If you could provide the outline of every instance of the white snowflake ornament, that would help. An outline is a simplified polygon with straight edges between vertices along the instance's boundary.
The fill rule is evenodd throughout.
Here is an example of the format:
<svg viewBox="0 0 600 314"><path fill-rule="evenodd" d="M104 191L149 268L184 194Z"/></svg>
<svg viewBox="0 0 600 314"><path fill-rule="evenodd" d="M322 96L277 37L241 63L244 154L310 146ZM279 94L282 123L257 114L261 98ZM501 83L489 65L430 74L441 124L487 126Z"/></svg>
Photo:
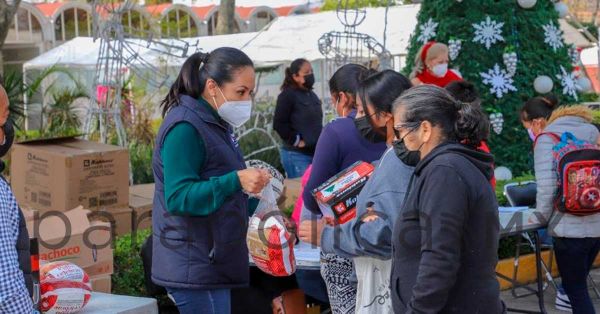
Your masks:
<svg viewBox="0 0 600 314"><path fill-rule="evenodd" d="M516 52L507 52L503 54L503 61L506 68L507 72L510 76L514 76L516 72L517 68L518 58Z"/></svg>
<svg viewBox="0 0 600 314"><path fill-rule="evenodd" d="M513 81L512 76L508 74L506 70L500 68L499 64L495 64L493 68L486 73L482 71L480 74L483 79L483 83L490 86L490 92L496 96L497 98L501 98L510 91L517 91L517 88L513 85Z"/></svg>
<svg viewBox="0 0 600 314"><path fill-rule="evenodd" d="M543 30L544 28L544 38L545 36L544 42L550 46L554 51L555 53L560 47L561 49L564 45L562 37L562 31L552 22L542 26Z"/></svg>
<svg viewBox="0 0 600 314"><path fill-rule="evenodd" d="M477 23L472 24L475 30L475 36L473 42L479 43L485 45L486 49L490 49L491 45L496 43L499 41L504 41L502 34L502 28L504 24L503 22L499 22L493 21L488 15L485 21L480 22L482 23L476 24Z"/></svg>
<svg viewBox="0 0 600 314"><path fill-rule="evenodd" d="M438 25L438 23L434 22L431 17L426 23L425 23L420 26L419 27L421 33L420 34L417 39L420 42L424 44L428 42L430 39L435 37L436 35L436 29Z"/></svg>
<svg viewBox="0 0 600 314"><path fill-rule="evenodd" d="M491 126L493 130L496 134L500 134L502 132L504 120L503 115L502 113L491 113L489 117Z"/></svg>
<svg viewBox="0 0 600 314"><path fill-rule="evenodd" d="M577 83L577 79L575 73L567 73L563 66L560 66L561 70L561 74L557 74L556 76L560 81L561 79L561 84L563 88L563 94L571 96L577 101L578 97L577 92L580 88Z"/></svg>
<svg viewBox="0 0 600 314"><path fill-rule="evenodd" d="M448 41L449 55L450 60L455 60L458 56L462 47L462 41L459 39L451 39Z"/></svg>

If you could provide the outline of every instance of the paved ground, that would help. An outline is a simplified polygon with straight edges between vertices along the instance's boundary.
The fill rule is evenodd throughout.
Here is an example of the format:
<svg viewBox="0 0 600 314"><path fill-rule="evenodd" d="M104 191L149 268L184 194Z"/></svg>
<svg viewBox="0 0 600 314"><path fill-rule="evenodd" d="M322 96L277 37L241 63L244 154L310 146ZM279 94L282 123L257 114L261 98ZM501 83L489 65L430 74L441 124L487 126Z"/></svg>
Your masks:
<svg viewBox="0 0 600 314"><path fill-rule="evenodd" d="M535 311L539 309L538 305L538 301L536 297L532 296L516 299L511 294L510 290L506 290L508 291L503 291L501 296L504 301L508 306L510 308L515 308ZM560 311L556 310L554 305L555 299L555 292L553 288L550 287L546 289L544 297L545 301L546 309L548 313L557 313L555 314L567 313ZM600 313L600 299L590 288L590 293L595 306L596 311ZM592 276L600 289L600 269L597 269L592 272ZM523 293L523 290L518 291Z"/></svg>

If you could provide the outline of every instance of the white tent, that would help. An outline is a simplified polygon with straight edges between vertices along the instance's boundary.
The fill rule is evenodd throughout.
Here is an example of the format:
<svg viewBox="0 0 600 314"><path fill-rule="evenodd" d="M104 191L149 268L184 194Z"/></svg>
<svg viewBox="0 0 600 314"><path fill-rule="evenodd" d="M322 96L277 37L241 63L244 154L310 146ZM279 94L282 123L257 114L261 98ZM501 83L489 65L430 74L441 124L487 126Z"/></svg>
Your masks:
<svg viewBox="0 0 600 314"><path fill-rule="evenodd" d="M210 36L184 39L191 43L198 42L200 48L204 51L211 51L218 47L227 46L240 48L245 52L258 64L276 64L289 62L299 57L305 58L311 61L319 60L324 58L318 50L318 40L324 34L331 31L343 31L344 27L338 19L336 11L311 14L279 17L263 30L255 33L246 33L216 36ZM98 41L94 42L89 38L76 38L58 47L51 50L24 64L24 70L37 69L57 64L65 66L86 67L95 65L97 58L99 45ZM410 37L417 24L417 16L420 4L389 7L388 22L386 33L386 47L394 56L403 56L407 53ZM383 43L385 23L385 8L367 8L366 17L362 24L357 27L357 32L368 34L376 39L379 43ZM561 27L565 34L565 41L569 44L575 44L579 46L589 46L589 42L578 32L566 22L561 22ZM154 64L158 58L166 58L161 53L148 49L137 47L137 53L146 60ZM184 61L177 58L168 58L167 64L177 66ZM172 40L164 39L164 43Z"/></svg>
<svg viewBox="0 0 600 314"><path fill-rule="evenodd" d="M99 40L94 41L92 37L77 37L25 63L23 67L24 71L39 70L47 68L53 65L58 65L62 67L79 68L94 68L98 59L100 44ZM188 38L181 40L163 39L159 42L169 45L174 45L180 47L184 46L183 41L188 43L192 52L196 49L196 43L198 49L202 51L211 51L219 47L226 46L239 48L257 34L255 33L241 33L237 34L218 36L211 36L192 38ZM139 39L128 39L129 45L132 51L124 51L125 58L129 58L136 55L145 61L155 66L165 63L170 67L181 65L186 59L167 55L165 46L157 44L147 48L147 43ZM133 58L132 66L143 66L142 62L138 59Z"/></svg>
<svg viewBox="0 0 600 314"><path fill-rule="evenodd" d="M343 31L344 27L340 22L335 11L306 15L280 17L273 21L271 25L261 32L249 43L243 49L252 59L261 62L288 62L300 57L313 61L325 58L318 50L318 40L324 34L331 31ZM390 8L388 14L387 37L386 48L394 55L402 55L406 54L410 36L417 23L417 15L420 5L404 5ZM368 34L376 39L379 43L383 43L383 36L385 24L385 8L368 8L365 20L356 28L357 32Z"/></svg>

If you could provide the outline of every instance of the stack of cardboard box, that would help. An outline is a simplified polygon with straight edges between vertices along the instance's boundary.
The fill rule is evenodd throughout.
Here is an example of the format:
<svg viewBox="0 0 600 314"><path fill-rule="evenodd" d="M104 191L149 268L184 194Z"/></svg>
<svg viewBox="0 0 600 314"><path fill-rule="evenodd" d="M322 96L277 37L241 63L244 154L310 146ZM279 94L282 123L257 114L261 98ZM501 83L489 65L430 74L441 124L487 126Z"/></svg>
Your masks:
<svg viewBox="0 0 600 314"><path fill-rule="evenodd" d="M132 230L140 230L147 229L152 227L152 210L155 184L143 184L129 187L129 205L132 211Z"/></svg>
<svg viewBox="0 0 600 314"><path fill-rule="evenodd" d="M110 276L113 271L113 253L111 247L114 236L130 233L132 226L132 211L129 207L129 156L126 148L70 138L62 138L24 142L14 145L11 155L11 186L21 208L33 210L28 212L28 227L31 236L38 238L41 259L49 261L60 260L69 260L81 267L91 276L93 287L106 292L110 292Z"/></svg>

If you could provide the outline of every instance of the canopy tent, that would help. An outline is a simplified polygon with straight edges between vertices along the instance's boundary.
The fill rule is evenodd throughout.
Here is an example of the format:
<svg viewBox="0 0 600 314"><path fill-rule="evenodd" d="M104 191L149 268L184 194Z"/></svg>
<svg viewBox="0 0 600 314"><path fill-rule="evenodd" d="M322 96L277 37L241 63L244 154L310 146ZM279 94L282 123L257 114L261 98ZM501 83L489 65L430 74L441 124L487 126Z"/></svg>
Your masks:
<svg viewBox="0 0 600 314"><path fill-rule="evenodd" d="M327 103L329 94L326 82L330 73L319 50L318 41L325 34L332 31L344 31L344 26L339 22L337 12L332 11L312 14L279 17L259 32L189 38L179 40L169 39L159 39L162 44L181 46L181 41L188 42L193 50L196 44L201 51L211 51L219 47L227 46L241 49L248 54L258 68L270 68L282 64L286 64L297 58L302 57L312 62L316 78L315 92ZM415 4L389 7L386 26L385 8L367 8L365 19L355 30L360 33L368 34L380 43L384 43L384 30L386 30L386 48L395 58L394 68L398 70L404 66L403 59L407 52L410 37L416 26L420 5ZM25 63L23 69L25 76L35 76L31 71L40 71L55 65L72 68L84 84L91 87L99 51L99 41L94 41L90 38L78 37L39 56ZM158 45L151 49L145 47L146 43L138 38L128 40L139 45L131 45L132 49L125 56L138 55L143 61L133 59L129 66L133 66L138 72L144 72L144 66L150 64L167 72L169 80L174 80L185 58L171 56L165 53L165 45ZM279 91L279 86L283 79L283 68L261 76L259 81L260 89L258 97L272 101ZM562 20L561 27L567 44L574 44L580 47L589 47L590 44L578 30ZM157 75L146 69L147 75Z"/></svg>
<svg viewBox="0 0 600 314"><path fill-rule="evenodd" d="M143 66L146 62L156 66L160 64L166 64L170 67L176 67L182 65L186 58L172 56L167 53L169 46L184 47L185 43L189 44L189 55L197 49L201 51L211 51L219 47L226 46L238 48L255 36L256 33L241 33L231 35L211 36L192 38L185 38L180 40L166 39L159 40L160 44L155 44L148 46L146 41L139 39L127 39L132 49L129 51L124 51L124 57L132 60L131 66ZM45 69L53 65L57 65L62 67L79 68L95 68L98 58L100 46L100 40L95 41L90 37L77 37L48 51L41 55L25 63L23 67L24 71ZM178 51L171 49L171 52L178 54ZM136 54L139 58L133 58Z"/></svg>
<svg viewBox="0 0 600 314"><path fill-rule="evenodd" d="M300 57L312 61L324 58L318 48L318 40L324 34L331 31L343 31L344 27L340 22L335 11L314 14L280 17L275 20L255 37L252 41L245 45L243 49L252 59L261 62L288 62ZM389 8L388 19L386 48L394 55L406 55L410 36L418 22L416 18L420 5L404 5ZM385 24L385 8L367 8L365 21L356 28L356 32L368 34L376 39L379 43L383 43L383 39Z"/></svg>
<svg viewBox="0 0 600 314"><path fill-rule="evenodd" d="M223 46L227 46L239 48L245 52L260 66L261 64L270 65L290 62L298 57L302 57L311 61L319 60L324 58L318 48L318 40L324 34L331 31L343 31L344 27L339 21L335 11L321 13L279 17L264 29L255 33L245 33L226 35L201 37L181 39L190 43L198 43L198 47L204 51L210 51ZM374 38L380 43L384 42L384 29L386 29L386 46L392 55L401 56L405 55L407 51L410 37L417 23L417 15L421 5L416 4L390 7L387 20L388 24L386 28L385 21L385 8L366 8L366 17L362 24L357 27L357 32L368 34ZM57 64L61 66L80 67L95 66L98 54L99 41L94 41L90 38L78 37L39 56L25 63L23 70L40 69ZM158 61L167 62L169 66L177 66L183 63L183 58L166 57L161 53L153 50L135 46L137 53L147 61L158 65ZM565 22L561 22L566 42L581 47L591 46L589 42L574 28ZM175 43L173 39L161 39L162 43ZM144 46L143 40L130 39L133 41L138 41Z"/></svg>

